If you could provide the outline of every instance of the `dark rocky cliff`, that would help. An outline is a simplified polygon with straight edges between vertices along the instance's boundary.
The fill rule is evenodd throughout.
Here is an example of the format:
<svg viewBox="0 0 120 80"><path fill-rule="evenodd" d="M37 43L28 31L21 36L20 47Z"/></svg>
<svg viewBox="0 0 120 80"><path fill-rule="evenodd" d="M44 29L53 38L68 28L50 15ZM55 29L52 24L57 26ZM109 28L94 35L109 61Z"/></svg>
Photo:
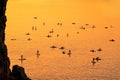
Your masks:
<svg viewBox="0 0 120 80"><path fill-rule="evenodd" d="M6 9L7 0L0 0L0 80L30 80L26 75L24 71L24 68L21 67L17 65L15 65L14 64L13 69L11 73L10 66L10 62L7 52L7 47L5 43L5 33L6 21L7 21L5 13Z"/></svg>

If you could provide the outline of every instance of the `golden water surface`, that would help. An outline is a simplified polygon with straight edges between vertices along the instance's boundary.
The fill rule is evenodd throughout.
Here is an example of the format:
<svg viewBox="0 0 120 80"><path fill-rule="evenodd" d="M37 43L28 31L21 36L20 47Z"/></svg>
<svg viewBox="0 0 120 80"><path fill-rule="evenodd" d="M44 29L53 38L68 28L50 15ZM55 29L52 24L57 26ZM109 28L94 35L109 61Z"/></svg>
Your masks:
<svg viewBox="0 0 120 80"><path fill-rule="evenodd" d="M8 54L11 60L11 66L17 64L24 67L26 72L28 76L34 80L120 80L120 67L119 69L120 63L120 35L120 23L119 25L120 18L119 14L120 14L120 0L9 0L7 5L7 9L6 13L7 17L6 38L6 42L8 49ZM101 60L97 61L94 65L90 62L98 56ZM21 64L20 58L22 54L25 59ZM35 55L39 49L40 56ZM63 46L65 49L63 50L58 49ZM58 48L49 48L53 45ZM71 56L68 55L70 49L71 51ZM97 51L100 47L103 51ZM95 52L90 52L90 50L95 50ZM62 25L58 25L58 23L62 23ZM30 36L25 34L30 33ZM94 24L95 28L92 28ZM51 30L54 33L50 33ZM65 54L62 54L64 50ZM47 37L49 35L52 37ZM113 39L115 41L110 41ZM35 29L31 29L34 27Z"/></svg>

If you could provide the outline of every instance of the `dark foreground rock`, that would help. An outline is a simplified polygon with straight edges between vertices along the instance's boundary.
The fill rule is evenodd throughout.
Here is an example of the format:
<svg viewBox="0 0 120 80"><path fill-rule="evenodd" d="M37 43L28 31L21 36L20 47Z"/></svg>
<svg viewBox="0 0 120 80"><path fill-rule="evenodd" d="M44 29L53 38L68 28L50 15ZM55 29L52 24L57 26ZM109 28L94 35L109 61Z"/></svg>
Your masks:
<svg viewBox="0 0 120 80"><path fill-rule="evenodd" d="M10 62L7 52L7 46L5 44L5 32L6 22L7 20L5 14L6 8L7 0L0 0L0 80L30 80L25 73L24 68L21 67L17 65L13 66L12 72L11 73L10 66Z"/></svg>
<svg viewBox="0 0 120 80"><path fill-rule="evenodd" d="M15 78L18 80L32 80L28 78L24 70L24 68L17 65L14 65L12 70L12 74L14 77Z"/></svg>

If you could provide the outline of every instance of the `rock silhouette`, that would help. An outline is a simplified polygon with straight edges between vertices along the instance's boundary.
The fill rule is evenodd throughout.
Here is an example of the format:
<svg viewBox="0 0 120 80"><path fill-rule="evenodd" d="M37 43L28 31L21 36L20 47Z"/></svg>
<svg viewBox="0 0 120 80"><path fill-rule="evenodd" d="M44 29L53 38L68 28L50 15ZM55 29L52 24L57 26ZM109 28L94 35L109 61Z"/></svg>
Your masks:
<svg viewBox="0 0 120 80"><path fill-rule="evenodd" d="M28 78L24 70L24 68L17 65L14 65L12 70L12 74L15 78L17 80L32 80Z"/></svg>
<svg viewBox="0 0 120 80"><path fill-rule="evenodd" d="M14 74L13 76L14 72L15 72L18 70L14 69L11 71L15 71L13 72L11 72L10 67L10 62L7 52L7 47L5 43L5 33L6 21L7 21L5 13L6 9L7 0L0 0L0 80L21 80L19 79L23 80L31 80L29 78L25 78L27 77L23 69L25 69L21 67L18 69L22 69L20 71L20 73L22 76L18 75L19 73L17 74L16 74L19 78L20 79L16 78ZM18 65L17 67L19 67Z"/></svg>
<svg viewBox="0 0 120 80"><path fill-rule="evenodd" d="M5 32L6 22L7 20L5 15L6 7L7 0L0 0L0 76L7 76L9 77L10 73L10 68L9 70L10 62L9 57L7 55L7 47L4 42L5 40ZM0 80L3 80L2 77L0 77Z"/></svg>

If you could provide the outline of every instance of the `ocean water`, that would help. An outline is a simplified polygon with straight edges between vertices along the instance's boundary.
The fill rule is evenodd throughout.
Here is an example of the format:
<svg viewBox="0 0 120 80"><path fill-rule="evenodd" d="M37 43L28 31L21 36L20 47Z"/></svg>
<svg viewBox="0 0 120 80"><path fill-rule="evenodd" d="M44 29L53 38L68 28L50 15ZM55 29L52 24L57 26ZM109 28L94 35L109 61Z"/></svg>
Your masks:
<svg viewBox="0 0 120 80"><path fill-rule="evenodd" d="M92 29L91 27L84 30L77 29L73 31L69 31L69 35L68 38L63 30L55 29L54 28L54 33L52 33L50 38L46 37L49 32L42 32L44 28L39 29L36 31L30 31L30 35L25 35L25 33L20 33L12 34L10 33L6 35L6 43L8 47L8 50L9 56L11 60L11 66L15 64L17 64L23 66L28 76L34 80L119 80L120 78L119 73L120 75L120 70L119 65L120 67L119 61L120 63L119 54L120 47L119 44L120 44L119 39L119 32L117 28L115 27L107 29L104 29L104 27ZM96 62L94 66L91 62L94 57L100 57L101 59L100 61ZM26 60L21 63L19 59L22 54L26 59ZM96 50L100 48L103 50L100 52L98 51L94 52L90 52L91 48L92 49ZM39 59L36 54L38 49L40 53ZM54 45L58 47L54 49L50 48L53 44ZM70 58L68 54L69 50L71 50L71 56ZM66 48L63 50L58 49L61 47L63 46ZM59 33L59 37L55 36L58 31ZM114 42L109 41L109 40L114 38ZM26 40L30 37L33 40ZM11 40L11 38L15 38L17 40ZM65 54L61 53L65 50ZM79 31L79 34L76 33L76 31ZM14 34L14 37L10 36ZM69 27L72 28L73 26Z"/></svg>
<svg viewBox="0 0 120 80"><path fill-rule="evenodd" d="M8 51L8 55L11 61L11 66L17 64L25 68L25 71L29 77L33 80L120 80L120 67L119 69L120 63L120 39L119 16L112 15L117 13L115 7L114 2L107 3L99 2L90 2L86 0L78 4L76 0L74 1L69 1L59 0L53 1L55 0L49 1L35 0L35 2L24 0L8 1L7 11L6 16L7 14L6 40ZM97 61L95 60L96 63L93 65L91 61L98 56L101 60ZM22 63L20 60L22 54L25 59ZM36 54L38 49L40 54L38 57ZM91 28L94 24L97 28ZM61 47L66 48L63 50L59 49ZM71 51L71 56L68 55L69 51ZM61 25L57 25L58 22L63 24ZM54 45L57 48L50 48ZM82 25L86 29L81 29ZM36 29L32 30L32 27L36 27ZM97 51L98 49L102 49L102 51ZM105 9L101 8L105 5ZM91 52L91 50L95 50L95 52ZM25 34L30 33L30 36ZM51 38L46 36L51 35ZM54 33L50 33L51 30ZM72 24L74 22L77 24ZM104 28L107 26L109 28ZM45 25L42 24L45 22ZM37 17L37 19L34 18ZM100 5L95 5L98 4Z"/></svg>

